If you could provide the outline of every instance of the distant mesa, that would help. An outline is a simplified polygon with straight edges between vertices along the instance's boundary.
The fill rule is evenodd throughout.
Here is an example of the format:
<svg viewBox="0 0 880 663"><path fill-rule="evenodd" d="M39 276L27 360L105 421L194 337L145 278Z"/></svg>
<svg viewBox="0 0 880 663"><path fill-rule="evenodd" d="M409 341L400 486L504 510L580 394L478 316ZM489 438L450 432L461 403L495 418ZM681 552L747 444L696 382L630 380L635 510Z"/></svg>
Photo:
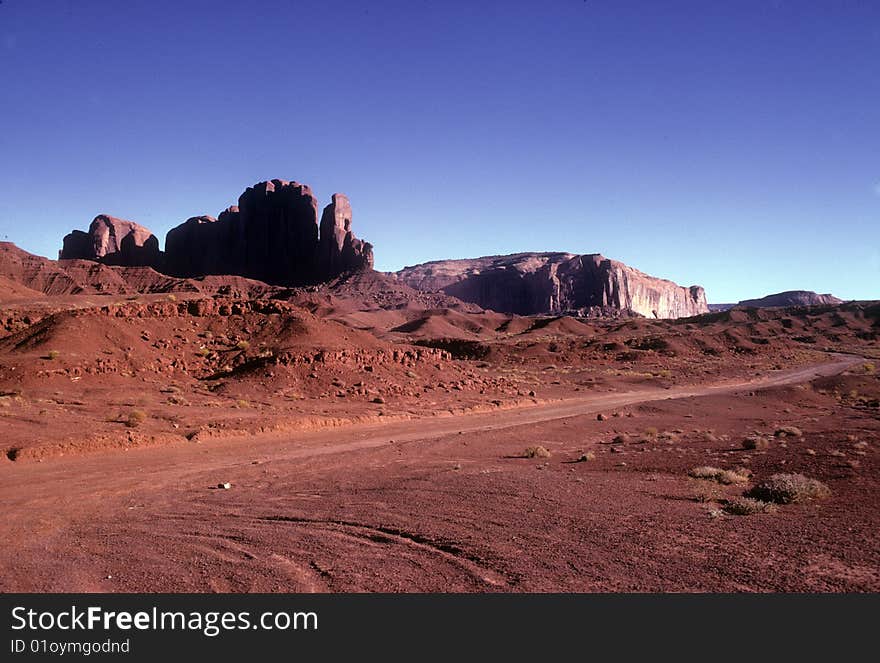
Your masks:
<svg viewBox="0 0 880 663"><path fill-rule="evenodd" d="M308 185L275 179L251 186L239 197L238 205L227 208L216 218L205 215L191 218L167 233L164 253L159 252L158 241L150 231L137 224L102 215L96 218L86 233L76 230L66 236L59 257L63 259L85 259L120 266L150 266L167 275L184 278L212 275L237 275L275 285L292 286L309 285L329 280L348 272L373 269L373 246L353 235L351 206L346 196L338 193L333 195L331 204L324 209L320 225L318 221L318 202Z"/></svg>
<svg viewBox="0 0 880 663"><path fill-rule="evenodd" d="M794 290L767 295L763 298L743 300L735 304L709 304L710 311L723 311L728 310L736 306L741 307L767 308L772 307L811 306L841 304L842 300L830 294L821 294L811 291Z"/></svg>
<svg viewBox="0 0 880 663"><path fill-rule="evenodd" d="M396 273L398 279L415 289L429 292L438 291L495 311L523 315L548 314L566 314L591 317L636 314L651 318L673 318L686 317L708 312L704 289L699 286L682 287L672 282L647 275L620 262L608 259L598 254L578 255L566 253L521 253L461 260L443 260L407 267Z"/></svg>

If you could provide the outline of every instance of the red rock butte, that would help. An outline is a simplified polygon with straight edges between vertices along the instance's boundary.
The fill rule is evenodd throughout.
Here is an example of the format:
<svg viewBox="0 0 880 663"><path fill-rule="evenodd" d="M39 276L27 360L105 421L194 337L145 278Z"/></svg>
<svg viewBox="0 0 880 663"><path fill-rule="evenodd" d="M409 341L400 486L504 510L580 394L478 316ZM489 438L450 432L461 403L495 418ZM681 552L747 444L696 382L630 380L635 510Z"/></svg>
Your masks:
<svg viewBox="0 0 880 663"><path fill-rule="evenodd" d="M320 227L318 221L318 201L308 185L274 178L247 188L239 198L238 205L229 207L216 218L206 215L191 218L167 233L164 252L160 252L157 238L147 229L135 223L104 215L97 216L87 232L75 230L65 237L58 259L86 259L110 265L131 266L148 266L171 276L186 278L210 275L237 275L275 285L292 286L307 285L329 280L347 272L373 269L373 246L355 237L351 229L351 206L345 194L336 193L323 212Z"/></svg>

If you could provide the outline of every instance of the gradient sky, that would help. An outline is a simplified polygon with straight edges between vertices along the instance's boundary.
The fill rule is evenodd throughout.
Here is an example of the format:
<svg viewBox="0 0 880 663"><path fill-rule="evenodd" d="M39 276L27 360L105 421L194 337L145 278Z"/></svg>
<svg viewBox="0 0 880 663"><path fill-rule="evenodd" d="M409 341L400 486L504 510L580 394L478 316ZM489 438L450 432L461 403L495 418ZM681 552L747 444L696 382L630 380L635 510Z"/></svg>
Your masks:
<svg viewBox="0 0 880 663"><path fill-rule="evenodd" d="M334 191L346 192L352 200L355 233L375 244L376 267L385 271L433 259L545 250L603 254L657 276L706 287L710 303L733 301L788 289L810 289L850 299L880 298L880 3L875 0L678 0L404 1L373 2L1 0L0 16L0 237L38 254L56 258L64 234L104 212L143 223L159 236L192 215L217 213L234 202L247 185L276 177L309 183L324 206Z"/></svg>

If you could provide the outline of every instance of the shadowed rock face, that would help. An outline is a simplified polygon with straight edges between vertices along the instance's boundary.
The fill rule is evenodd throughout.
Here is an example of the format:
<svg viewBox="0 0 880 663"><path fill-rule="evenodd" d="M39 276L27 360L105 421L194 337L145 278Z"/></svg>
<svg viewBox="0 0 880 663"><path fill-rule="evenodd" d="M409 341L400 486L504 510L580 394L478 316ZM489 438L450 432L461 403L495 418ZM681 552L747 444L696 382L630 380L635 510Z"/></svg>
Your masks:
<svg viewBox="0 0 880 663"><path fill-rule="evenodd" d="M249 187L240 197L238 206L227 208L217 219L207 216L194 217L169 232L166 239L165 272L176 276L193 277L211 274L234 274L278 285L303 285L327 280L348 271L372 268L372 246L355 238L351 230L351 206L343 194L334 194L333 203L325 208L321 223L320 239L317 215L317 201L308 185L276 179Z"/></svg>
<svg viewBox="0 0 880 663"><path fill-rule="evenodd" d="M318 238L317 201L307 185L281 180L272 180L249 187L239 198L238 206L229 207L216 219L210 216L193 217L170 231L166 237L165 271L175 276L190 277L218 274L235 274L271 283L289 285L309 282L314 272Z"/></svg>
<svg viewBox="0 0 880 663"><path fill-rule="evenodd" d="M372 245L356 238L351 230L352 216L350 202L344 194L337 193L332 196L332 203L324 208L320 225L319 258L327 278L332 278L342 273L373 268Z"/></svg>
<svg viewBox="0 0 880 663"><path fill-rule="evenodd" d="M524 253L505 256L495 256L466 260L437 261L405 268L397 273L397 277L411 287L425 291L439 291L492 310L523 315L548 314L572 314L585 316L612 315L631 312L653 318L677 318L708 312L704 289L698 286L683 287L669 281L652 277L619 262L607 259L598 254L578 255L563 253Z"/></svg>
<svg viewBox="0 0 880 663"><path fill-rule="evenodd" d="M75 229L63 239L63 247L59 254L59 259L88 259L110 265L139 266L157 267L161 258L158 240L148 229L136 223L106 215L99 215L92 222L87 233Z"/></svg>

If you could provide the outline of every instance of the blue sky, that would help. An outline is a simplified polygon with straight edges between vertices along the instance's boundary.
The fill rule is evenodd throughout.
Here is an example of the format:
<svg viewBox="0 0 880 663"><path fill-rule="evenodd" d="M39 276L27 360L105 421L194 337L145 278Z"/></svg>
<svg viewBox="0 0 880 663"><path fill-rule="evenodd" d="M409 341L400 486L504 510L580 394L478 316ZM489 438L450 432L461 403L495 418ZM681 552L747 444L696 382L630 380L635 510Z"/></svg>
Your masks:
<svg viewBox="0 0 880 663"><path fill-rule="evenodd" d="M631 1L623 0L308 2L1 0L0 19L0 236L32 252L55 257L63 235L103 212L141 222L160 236L191 215L220 212L256 181L277 177L310 183L324 206L335 190L352 198L355 232L375 245L377 269L390 270L428 260L538 250L603 253L651 274L706 287L710 302L734 301L787 289L811 289L848 298L880 298L880 2L848 0Z"/></svg>

